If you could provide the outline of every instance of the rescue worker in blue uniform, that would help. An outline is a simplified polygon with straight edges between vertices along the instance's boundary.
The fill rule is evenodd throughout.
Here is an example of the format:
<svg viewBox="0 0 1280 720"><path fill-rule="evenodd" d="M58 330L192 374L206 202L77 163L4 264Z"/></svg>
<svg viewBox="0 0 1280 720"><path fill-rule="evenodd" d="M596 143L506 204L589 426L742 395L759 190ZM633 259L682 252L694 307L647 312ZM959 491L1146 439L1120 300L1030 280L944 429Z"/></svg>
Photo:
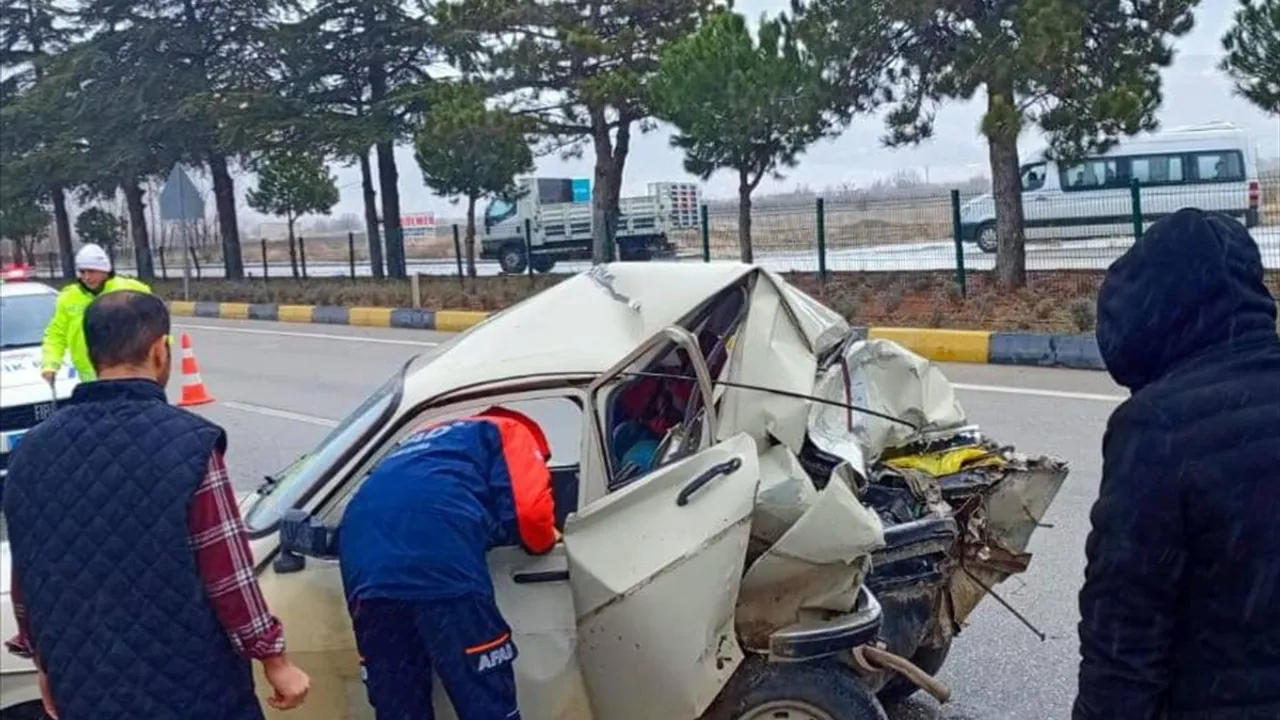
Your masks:
<svg viewBox="0 0 1280 720"><path fill-rule="evenodd" d="M532 555L549 553L558 540L548 460L551 453L544 433L529 416L496 406L478 415L429 425L408 436L379 463L350 501L337 532L338 555L369 699L378 720L433 720L431 672L438 674L460 720L519 720L513 664L518 654L508 625L496 605L485 552L497 546L519 545Z"/></svg>

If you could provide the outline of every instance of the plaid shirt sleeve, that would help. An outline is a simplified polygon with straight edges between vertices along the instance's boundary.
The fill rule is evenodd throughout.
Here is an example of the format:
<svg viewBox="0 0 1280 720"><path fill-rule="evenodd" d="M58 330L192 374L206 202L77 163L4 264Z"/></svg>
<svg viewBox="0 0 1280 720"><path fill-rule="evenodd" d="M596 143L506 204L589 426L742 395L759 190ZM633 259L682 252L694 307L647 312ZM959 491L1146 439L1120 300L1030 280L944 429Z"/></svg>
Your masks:
<svg viewBox="0 0 1280 720"><path fill-rule="evenodd" d="M31 636L16 574L11 571L10 578L10 599L19 634L5 642L6 649L12 654L25 659L34 660L34 656L30 640Z"/></svg>
<svg viewBox="0 0 1280 720"><path fill-rule="evenodd" d="M197 565L216 614L236 650L249 658L260 659L281 654L285 648L282 623L269 612L257 582L246 532L223 456L215 450L210 458L205 476L193 497L188 512L190 544L196 556ZM19 633L5 644L10 653L24 658L33 659L30 630L16 575L11 573L11 601Z"/></svg>
<svg viewBox="0 0 1280 720"><path fill-rule="evenodd" d="M193 497L189 510L190 540L200 572L217 616L237 651L249 658L260 659L281 654L285 648L282 623L269 612L257 581L246 532L223 456L216 450L210 458L205 478Z"/></svg>

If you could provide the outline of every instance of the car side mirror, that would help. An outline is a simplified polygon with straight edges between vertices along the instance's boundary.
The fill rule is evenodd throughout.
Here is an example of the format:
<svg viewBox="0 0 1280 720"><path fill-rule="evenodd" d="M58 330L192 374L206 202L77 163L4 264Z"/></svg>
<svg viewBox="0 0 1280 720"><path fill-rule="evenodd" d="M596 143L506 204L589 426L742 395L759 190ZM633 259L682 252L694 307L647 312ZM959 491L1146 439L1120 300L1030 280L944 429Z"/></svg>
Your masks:
<svg viewBox="0 0 1280 720"><path fill-rule="evenodd" d="M285 513L280 522L279 532L280 542L280 553L276 561L275 568L277 572L297 572L305 566L305 557L332 559L337 556L337 528L330 528L304 511L294 509Z"/></svg>

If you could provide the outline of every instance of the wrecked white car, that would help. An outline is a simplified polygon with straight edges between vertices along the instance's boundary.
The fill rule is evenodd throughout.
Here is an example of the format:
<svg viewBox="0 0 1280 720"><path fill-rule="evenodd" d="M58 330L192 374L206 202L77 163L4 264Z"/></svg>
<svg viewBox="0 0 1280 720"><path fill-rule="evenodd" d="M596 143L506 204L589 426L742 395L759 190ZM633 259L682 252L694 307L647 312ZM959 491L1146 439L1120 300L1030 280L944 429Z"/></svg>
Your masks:
<svg viewBox="0 0 1280 720"><path fill-rule="evenodd" d="M1027 566L1027 541L1068 473L1063 462L1023 457L990 441L968 423L945 378L931 364L889 342L860 340L840 317L766 270L739 264L634 263L599 266L492 317L406 365L311 452L274 477L244 506L268 602L284 621L291 657L313 677L308 719L370 718L337 566L295 544L301 521L336 527L353 492L385 453L420 425L502 404L532 415L552 437L554 492L565 539L548 555L534 558L515 548L495 549L488 558L498 601L521 651L516 666L522 715L529 720L695 720L699 718L810 718L868 720L883 718L882 697L908 695L920 685L945 698L946 690L931 681L956 631L990 587ZM438 714L454 718L445 692L435 693Z"/></svg>

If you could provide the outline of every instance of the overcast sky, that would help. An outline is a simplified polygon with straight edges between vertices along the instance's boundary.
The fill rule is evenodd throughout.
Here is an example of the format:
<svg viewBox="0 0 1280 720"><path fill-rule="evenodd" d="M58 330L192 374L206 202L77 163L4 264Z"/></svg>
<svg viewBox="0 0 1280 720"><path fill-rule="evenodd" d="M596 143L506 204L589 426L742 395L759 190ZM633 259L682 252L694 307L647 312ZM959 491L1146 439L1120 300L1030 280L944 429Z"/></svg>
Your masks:
<svg viewBox="0 0 1280 720"><path fill-rule="evenodd" d="M782 181L765 180L759 192L784 191L803 185L815 190L843 184L868 185L903 169L911 169L935 182L960 180L988 172L986 147L977 130L985 99L980 97L971 103L946 105L938 114L935 137L917 148L888 150L879 143L884 124L880 117L859 118L840 138L815 145ZM1165 74L1165 102L1158 117L1164 128L1222 120L1240 125L1255 135L1260 153L1267 158L1280 156L1280 118L1269 117L1233 93L1230 82L1216 67L1221 54L1220 38L1229 26L1236 3L1226 0L1205 0L1197 12L1196 28L1177 44L1178 56ZM664 127L633 140L624 175L624 194L640 194L649 182L689 180L682 167L680 154L669 147L669 132ZM409 148L400 148L397 153L402 212L434 212L449 218L462 214L458 207L426 190ZM358 167L334 167L343 198L332 215L362 215ZM591 177L593 158L588 148L582 159L564 162L554 156L538 160L538 175L556 177ZM752 19L762 12L775 13L787 7L787 0L737 0L738 9ZM722 171L703 187L708 196L733 197L737 181ZM1037 133L1027 132L1019 143L1025 157L1044 143ZM241 175L236 188L241 199L253 178ZM251 228L258 219L245 207L242 221Z"/></svg>

